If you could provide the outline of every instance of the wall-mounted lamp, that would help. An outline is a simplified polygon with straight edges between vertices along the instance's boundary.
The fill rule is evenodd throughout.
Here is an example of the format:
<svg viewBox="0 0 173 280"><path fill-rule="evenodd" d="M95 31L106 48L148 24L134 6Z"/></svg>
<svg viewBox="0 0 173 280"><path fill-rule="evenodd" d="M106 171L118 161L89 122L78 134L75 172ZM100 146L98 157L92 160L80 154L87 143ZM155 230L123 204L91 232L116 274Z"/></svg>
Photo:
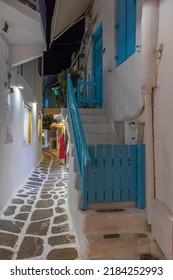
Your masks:
<svg viewBox="0 0 173 280"><path fill-rule="evenodd" d="M34 93L34 101L31 103L35 104L38 104L35 92Z"/></svg>
<svg viewBox="0 0 173 280"><path fill-rule="evenodd" d="M9 26L6 21L3 26L2 31L4 31L6 34L8 32Z"/></svg>
<svg viewBox="0 0 173 280"><path fill-rule="evenodd" d="M80 71L84 71L85 67L85 54L84 53L80 53L78 57L78 70Z"/></svg>
<svg viewBox="0 0 173 280"><path fill-rule="evenodd" d="M10 94L13 93L14 93L14 91L13 87L8 88L10 89Z"/></svg>
<svg viewBox="0 0 173 280"><path fill-rule="evenodd" d="M16 86L19 88L17 89L23 89L25 88L21 85Z"/></svg>
<svg viewBox="0 0 173 280"><path fill-rule="evenodd" d="M35 104L38 104L37 100L36 99L31 103Z"/></svg>

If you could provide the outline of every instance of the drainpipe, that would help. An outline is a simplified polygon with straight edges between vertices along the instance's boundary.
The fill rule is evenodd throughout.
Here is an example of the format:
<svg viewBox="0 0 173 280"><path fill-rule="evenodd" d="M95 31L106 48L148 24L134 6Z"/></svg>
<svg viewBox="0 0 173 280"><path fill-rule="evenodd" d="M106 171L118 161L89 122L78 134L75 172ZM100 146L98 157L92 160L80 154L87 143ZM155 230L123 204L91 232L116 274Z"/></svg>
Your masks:
<svg viewBox="0 0 173 280"><path fill-rule="evenodd" d="M159 6L159 0L144 0L143 5L142 13L141 32L141 47L142 51L141 56L142 62L142 68L141 87L145 102L145 133L146 155L146 201L147 207L148 223L151 224L152 210L152 202L154 197L155 191L155 183L154 148L154 142L153 135L154 137L153 103L153 99L156 87L157 65L156 53L157 43L158 28Z"/></svg>

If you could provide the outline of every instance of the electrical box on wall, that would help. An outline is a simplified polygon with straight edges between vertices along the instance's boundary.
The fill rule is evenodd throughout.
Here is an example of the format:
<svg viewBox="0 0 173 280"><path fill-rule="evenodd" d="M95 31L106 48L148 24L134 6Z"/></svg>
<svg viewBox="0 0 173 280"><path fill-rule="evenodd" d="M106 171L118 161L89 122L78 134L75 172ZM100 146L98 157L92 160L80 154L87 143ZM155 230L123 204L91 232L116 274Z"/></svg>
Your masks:
<svg viewBox="0 0 173 280"><path fill-rule="evenodd" d="M142 143L143 143L144 129L144 123L140 121L125 121L124 124L124 132L125 144Z"/></svg>
<svg viewBox="0 0 173 280"><path fill-rule="evenodd" d="M114 129L118 138L120 144L128 144L139 143L143 143L144 133L144 122L138 121L117 121L115 122L114 123Z"/></svg>

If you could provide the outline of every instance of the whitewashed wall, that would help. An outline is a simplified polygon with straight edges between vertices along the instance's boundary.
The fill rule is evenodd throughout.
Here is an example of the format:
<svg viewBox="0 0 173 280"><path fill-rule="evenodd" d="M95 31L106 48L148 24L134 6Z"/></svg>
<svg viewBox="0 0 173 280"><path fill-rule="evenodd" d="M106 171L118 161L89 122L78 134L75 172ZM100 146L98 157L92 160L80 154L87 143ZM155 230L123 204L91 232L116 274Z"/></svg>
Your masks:
<svg viewBox="0 0 173 280"><path fill-rule="evenodd" d="M172 116L173 108L173 80L172 76L173 70L173 54L172 50L173 42L172 36L173 22L172 12L173 8L173 0L160 0L158 3L159 14L158 29L157 56L158 60L157 75L157 87L155 92L154 105L154 139L155 147L154 151L155 165L155 195L152 206L152 232L154 237L167 258L173 260L173 171L173 149L172 145L173 141Z"/></svg>
<svg viewBox="0 0 173 280"><path fill-rule="evenodd" d="M156 198L160 200L165 203L169 210L173 213L173 144L173 131L172 127L173 111L173 48L173 39L172 35L173 25L173 19L172 15L173 5L173 0L160 0L159 17L159 27L158 46L163 43L163 51L161 59L158 70L157 88L155 96L155 137L156 149L155 153L156 161Z"/></svg>
<svg viewBox="0 0 173 280"><path fill-rule="evenodd" d="M33 114L32 137L32 143L28 145L23 145L23 103L33 102L34 100L32 89L37 91L41 98L41 88L42 78L37 74L36 67L37 60L24 65L24 72L29 82L30 79L30 85L28 88L24 82L24 89L20 91L16 88L14 89L14 93L9 94L8 84L7 74L10 70L8 63L8 47L5 41L0 36L0 107L0 208L1 210L4 206L11 198L16 189L23 184L26 178L41 158L41 144L36 138L37 128L36 115L41 108L41 105L38 105L38 108L33 108L36 114ZM13 143L9 144L4 144L5 109L5 105L7 102L11 102L13 109L13 119L12 123L13 137ZM17 69L11 70L12 76L11 82L17 85Z"/></svg>
<svg viewBox="0 0 173 280"><path fill-rule="evenodd" d="M102 21L103 25L103 48L105 51L103 55L103 78L104 76L103 84L104 88L103 99L104 100L103 105L106 113L108 117L111 121L124 120L127 116L131 116L137 113L137 112L143 104L141 93L141 59L140 46L137 50L135 54L131 56L128 60L118 67L116 69L116 63L115 59L116 53L116 31L115 27L116 19L116 4L115 6L116 1L108 0L105 1L95 0L92 13L92 19L96 20L94 26L92 30L92 35L95 30L100 22ZM143 0L137 0L137 38L136 45L139 46L141 45L141 20L142 6ZM88 73L91 68L92 46L92 42L89 41L89 45L87 48L88 63L87 67ZM88 49L88 48L90 48L90 53Z"/></svg>
<svg viewBox="0 0 173 280"><path fill-rule="evenodd" d="M155 1L158 6L159 12L159 18L155 20L158 22L158 45L157 47L160 51L152 50L162 59L158 59L157 78L157 87L155 92L154 105L154 135L155 149L154 153L155 175L155 191L153 203L152 233L165 255L169 259L173 259L173 151L173 131L172 127L173 111L173 40L172 32L173 28L173 18L172 14L173 8L173 0L147 0L137 0L137 36L136 45L141 46L141 21L143 4L149 5ZM100 9L102 1L95 0L94 3L92 18L96 20L92 29L92 34L100 22L103 21L103 47L105 51L103 55L104 99L104 108L107 115L111 121L118 121L134 114L140 109L143 103L141 92L141 50L138 46L136 52L125 62L117 68L115 63L116 49L115 18L115 5L116 1L108 0L104 1L102 9ZM92 42L88 41L87 51L88 55L88 60L87 68L88 72L91 70ZM143 114L139 119L145 122L145 117ZM146 155L146 162L151 159Z"/></svg>

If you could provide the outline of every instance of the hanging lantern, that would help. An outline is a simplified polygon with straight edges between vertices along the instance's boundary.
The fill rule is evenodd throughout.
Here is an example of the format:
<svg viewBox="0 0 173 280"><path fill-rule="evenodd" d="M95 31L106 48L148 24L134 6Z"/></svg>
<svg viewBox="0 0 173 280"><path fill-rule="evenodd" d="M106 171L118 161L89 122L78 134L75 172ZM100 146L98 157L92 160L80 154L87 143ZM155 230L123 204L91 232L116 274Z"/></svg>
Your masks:
<svg viewBox="0 0 173 280"><path fill-rule="evenodd" d="M78 71L84 71L85 67L85 54L84 53L80 53L78 57Z"/></svg>

